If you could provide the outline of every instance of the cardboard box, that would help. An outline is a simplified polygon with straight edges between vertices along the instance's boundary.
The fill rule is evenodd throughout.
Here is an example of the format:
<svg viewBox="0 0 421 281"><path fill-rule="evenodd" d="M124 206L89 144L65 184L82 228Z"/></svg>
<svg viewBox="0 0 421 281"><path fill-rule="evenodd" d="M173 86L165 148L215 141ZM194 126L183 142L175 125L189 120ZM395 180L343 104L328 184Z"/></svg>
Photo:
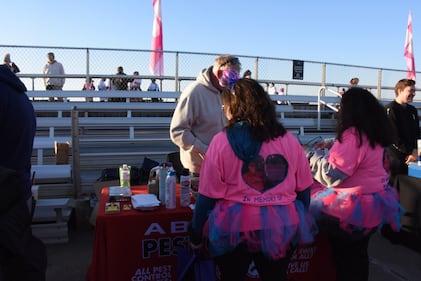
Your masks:
<svg viewBox="0 0 421 281"><path fill-rule="evenodd" d="M56 140L54 143L56 159L56 164L60 165L61 164L68 164L69 160L68 158L69 150L69 142L63 143L58 143Z"/></svg>

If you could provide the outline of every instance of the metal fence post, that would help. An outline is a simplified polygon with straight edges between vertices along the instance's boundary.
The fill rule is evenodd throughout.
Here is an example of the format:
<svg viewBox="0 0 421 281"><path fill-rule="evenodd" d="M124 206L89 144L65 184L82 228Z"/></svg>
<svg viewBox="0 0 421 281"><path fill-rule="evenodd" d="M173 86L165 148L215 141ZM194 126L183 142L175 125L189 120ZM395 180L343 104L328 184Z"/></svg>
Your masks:
<svg viewBox="0 0 421 281"><path fill-rule="evenodd" d="M254 67L255 76L254 79L257 80L258 80L258 74L259 58L257 57L255 58Z"/></svg>
<svg viewBox="0 0 421 281"><path fill-rule="evenodd" d="M72 174L74 190L74 195L77 200L81 192L81 186L80 163L80 157L79 134L79 112L76 106L73 106L71 112L71 120L72 124L71 125L72 147Z"/></svg>
<svg viewBox="0 0 421 281"><path fill-rule="evenodd" d="M321 96L325 96L326 75L326 65L324 62L322 65L322 76L321 87L319 91L318 90L318 94L317 113L317 130L320 130L321 116Z"/></svg>
<svg viewBox="0 0 421 281"><path fill-rule="evenodd" d="M175 55L175 87L176 91L180 91L179 78L179 52L176 52Z"/></svg>
<svg viewBox="0 0 421 281"><path fill-rule="evenodd" d="M377 79L377 98L380 99L381 99L381 91L382 75L382 70L380 69L378 70Z"/></svg>

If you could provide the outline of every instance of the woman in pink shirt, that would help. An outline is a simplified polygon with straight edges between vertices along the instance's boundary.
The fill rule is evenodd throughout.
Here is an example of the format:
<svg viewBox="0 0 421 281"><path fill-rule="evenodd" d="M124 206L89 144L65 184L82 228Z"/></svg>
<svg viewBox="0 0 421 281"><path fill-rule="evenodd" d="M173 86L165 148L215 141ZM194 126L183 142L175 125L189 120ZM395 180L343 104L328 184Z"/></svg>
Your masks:
<svg viewBox="0 0 421 281"><path fill-rule="evenodd" d="M358 87L351 87L342 97L338 114L337 135L336 140L325 141L316 145L316 150L308 151L307 155L314 178L321 184L312 193L310 210L316 216L321 232L326 232L331 243L333 256L335 262L337 281L357 280L361 281L368 280L369 270L368 245L371 235L384 224L388 224L397 232L400 228L400 217L402 212L396 191L388 185L389 171L389 165L387 148L393 141L393 132L384 108L370 92ZM325 157L320 149L331 148Z"/></svg>
<svg viewBox="0 0 421 281"><path fill-rule="evenodd" d="M283 127L278 121L273 103L259 83L252 79L241 79L237 81L238 77L233 77L228 73L228 88L222 93L223 109L229 121L224 129L212 139L202 165L198 196L193 216L191 241L194 248L201 247L202 236L208 239L209 251L218 265L221 273L221 280L243 280L246 274L251 261L253 261L262 280L287 280L287 271L289 259L296 243L309 243L313 241L315 226L307 211L310 197L310 187L313 181L308 162L302 148L296 138Z"/></svg>

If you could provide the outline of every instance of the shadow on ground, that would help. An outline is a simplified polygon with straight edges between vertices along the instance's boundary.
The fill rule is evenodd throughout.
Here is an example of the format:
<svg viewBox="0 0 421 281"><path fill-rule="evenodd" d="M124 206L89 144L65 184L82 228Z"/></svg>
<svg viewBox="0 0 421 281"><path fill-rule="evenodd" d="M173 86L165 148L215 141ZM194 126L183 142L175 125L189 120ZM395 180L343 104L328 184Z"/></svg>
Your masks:
<svg viewBox="0 0 421 281"><path fill-rule="evenodd" d="M92 248L94 237L94 229L91 225L77 226L69 225L69 242L64 244L51 244L47 245L48 264L46 277L46 281L84 281L86 273L90 263L92 255Z"/></svg>
<svg viewBox="0 0 421 281"><path fill-rule="evenodd" d="M419 237L415 237L406 233L402 233L398 242L393 243L386 239L378 232L372 238L370 242L369 252L370 258L370 276L369 281L417 281L421 275L421 270L419 266L421 263L421 243ZM53 244L47 245L48 262L47 275L47 281L85 281L85 276L91 261L94 236L94 228L87 223L76 225L70 222L69 229L69 242L64 244Z"/></svg>

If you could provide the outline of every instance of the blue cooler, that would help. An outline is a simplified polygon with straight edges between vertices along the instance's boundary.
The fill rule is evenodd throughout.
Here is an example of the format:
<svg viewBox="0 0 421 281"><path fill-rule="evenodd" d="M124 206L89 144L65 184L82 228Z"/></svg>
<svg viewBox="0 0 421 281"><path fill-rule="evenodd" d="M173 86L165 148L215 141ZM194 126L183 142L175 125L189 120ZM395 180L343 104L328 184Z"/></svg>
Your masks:
<svg viewBox="0 0 421 281"><path fill-rule="evenodd" d="M410 163L408 166L408 176L419 178L421 178L421 165L419 165L416 163Z"/></svg>

